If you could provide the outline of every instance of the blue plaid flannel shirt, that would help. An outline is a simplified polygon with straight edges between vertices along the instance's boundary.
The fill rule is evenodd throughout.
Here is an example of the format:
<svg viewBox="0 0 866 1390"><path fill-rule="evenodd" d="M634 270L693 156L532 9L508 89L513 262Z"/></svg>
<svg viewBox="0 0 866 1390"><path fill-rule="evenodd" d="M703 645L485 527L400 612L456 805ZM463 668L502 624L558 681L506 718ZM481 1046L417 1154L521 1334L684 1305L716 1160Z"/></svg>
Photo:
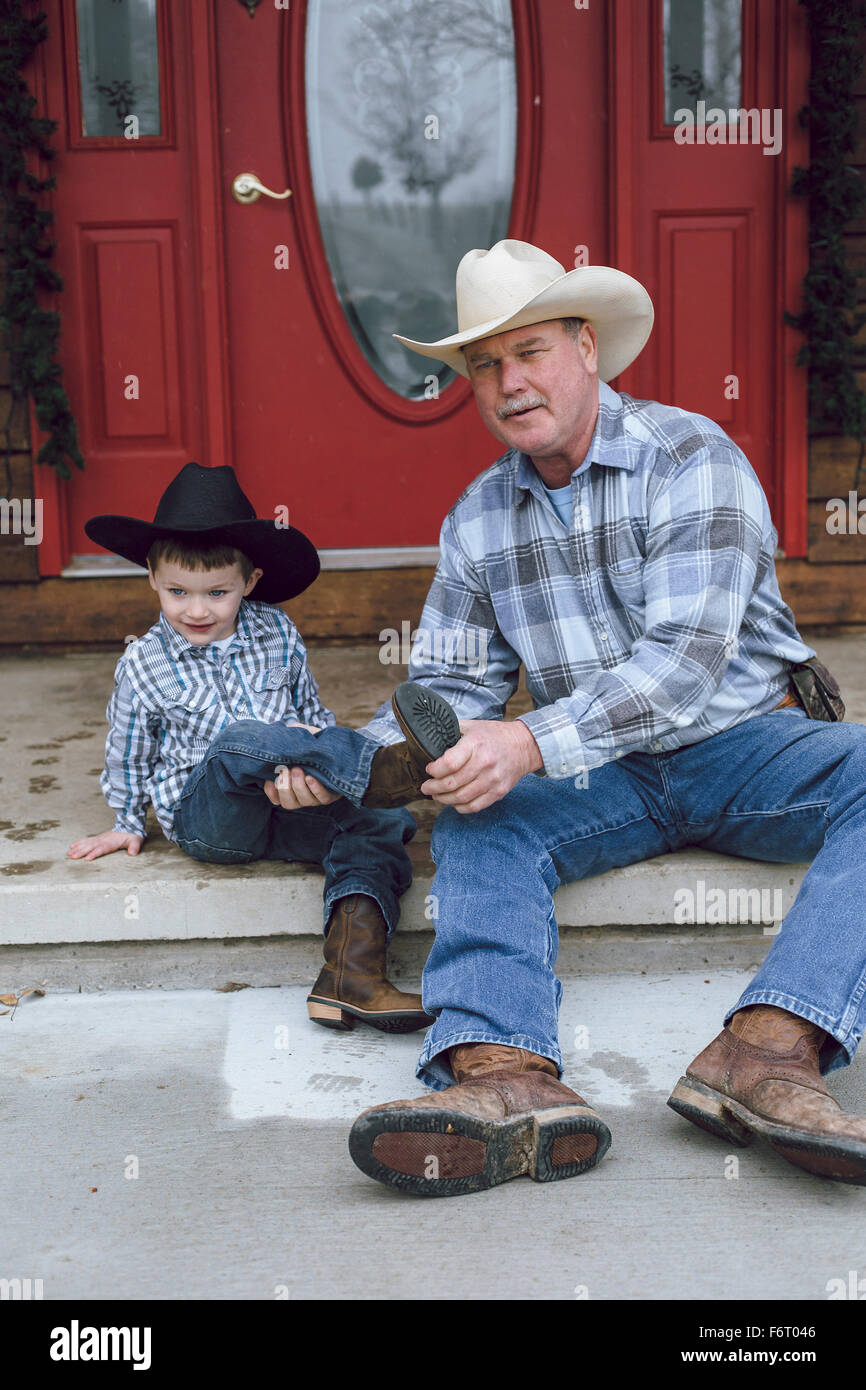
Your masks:
<svg viewBox="0 0 866 1390"><path fill-rule="evenodd" d="M151 801L164 834L171 839L173 813L187 779L221 729L234 720L256 719L268 722L302 722L321 728L336 724L336 717L322 704L301 636L292 621L278 607L243 599L239 609L235 637L225 650L192 644L170 625L163 614L148 632L130 644L116 665L114 689L106 712L109 722L105 766L99 784L115 816L114 829L144 836L147 801Z"/></svg>
<svg viewBox="0 0 866 1390"><path fill-rule="evenodd" d="M441 693L464 719L501 719L523 665L534 710L519 716L535 736L548 777L574 777L637 750L661 752L696 742L774 708L788 691L787 666L816 654L802 640L778 587L774 564L777 537L762 487L746 456L716 423L703 416L654 402L639 401L600 382L598 419L589 451L590 466L572 477L571 526L562 524L530 459L513 448L466 487L444 520L440 537L440 557L413 646L407 675ZM403 737L386 702L361 732L385 745Z"/></svg>

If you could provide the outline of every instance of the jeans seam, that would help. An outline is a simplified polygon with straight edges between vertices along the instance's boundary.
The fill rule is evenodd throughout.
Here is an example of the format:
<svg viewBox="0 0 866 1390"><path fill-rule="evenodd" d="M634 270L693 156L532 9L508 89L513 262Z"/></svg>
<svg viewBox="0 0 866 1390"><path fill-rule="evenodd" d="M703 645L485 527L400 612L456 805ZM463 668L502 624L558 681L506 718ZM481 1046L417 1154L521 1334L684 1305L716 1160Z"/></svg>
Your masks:
<svg viewBox="0 0 866 1390"><path fill-rule="evenodd" d="M749 819L755 817L783 817L794 811L805 810L814 810L823 809L825 815L830 804L828 800L805 803L798 803L780 810L776 809L745 811L738 812L734 811L724 811L724 816L730 819Z"/></svg>
<svg viewBox="0 0 866 1390"><path fill-rule="evenodd" d="M626 821L599 828L582 835L577 835L563 841L558 841L545 847L545 852L551 856L555 852L573 844L577 844L600 835L605 835L613 831L619 831L653 818L648 811L642 815Z"/></svg>
<svg viewBox="0 0 866 1390"><path fill-rule="evenodd" d="M254 860L256 857L251 851L243 850L228 846L218 846L212 845L207 841L197 836L182 836L175 841L182 850L185 844L191 844L202 845L207 849L217 853L229 853L247 856L247 862Z"/></svg>

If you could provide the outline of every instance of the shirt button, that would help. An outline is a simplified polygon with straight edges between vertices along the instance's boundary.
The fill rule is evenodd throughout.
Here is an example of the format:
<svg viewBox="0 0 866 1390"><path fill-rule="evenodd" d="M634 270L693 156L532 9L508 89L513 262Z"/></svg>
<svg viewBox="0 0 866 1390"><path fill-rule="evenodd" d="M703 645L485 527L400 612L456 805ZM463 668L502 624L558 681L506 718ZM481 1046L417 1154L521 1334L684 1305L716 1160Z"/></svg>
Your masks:
<svg viewBox="0 0 866 1390"><path fill-rule="evenodd" d="M608 631L604 629L600 629L598 634L601 641L608 641L610 636Z"/></svg>
<svg viewBox="0 0 866 1390"><path fill-rule="evenodd" d="M615 755L618 759L624 755L624 750L618 748L615 752Z"/></svg>

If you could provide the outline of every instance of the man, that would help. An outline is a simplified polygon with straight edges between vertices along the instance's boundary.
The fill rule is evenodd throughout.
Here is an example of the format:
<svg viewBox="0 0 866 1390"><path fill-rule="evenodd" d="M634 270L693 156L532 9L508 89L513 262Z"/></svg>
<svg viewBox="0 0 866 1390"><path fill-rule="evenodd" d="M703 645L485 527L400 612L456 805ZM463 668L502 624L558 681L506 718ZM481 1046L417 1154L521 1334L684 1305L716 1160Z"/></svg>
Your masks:
<svg viewBox="0 0 866 1390"><path fill-rule="evenodd" d="M371 1108L353 1125L349 1151L363 1171L385 1183L419 1195L450 1195L484 1188L526 1172L538 1181L569 1177L597 1165L611 1140L603 1119L559 1080L557 941L552 895L559 885L688 845L778 862L814 861L766 961L725 1018L722 1031L686 1070L668 1104L730 1145L764 1136L788 1161L826 1176L866 1184L866 1120L846 1117L826 1089L823 1075L853 1059L866 1016L866 936L859 878L866 824L866 726L818 722L792 693L791 675L814 655L797 631L773 572L776 539L765 496L746 457L719 427L705 417L615 392L606 384L632 361L650 336L653 314L648 294L634 279L607 267L564 268L536 247L508 240L463 257L456 277L460 332L437 343L401 342L468 375L482 420L509 450L465 489L443 522L438 565L408 674L448 700L461 718L459 741L429 766L421 790L445 806L434 827L436 938L424 972L423 1007L434 1017L416 1073L434 1093ZM534 711L502 722L522 661ZM384 704L364 732L386 745L402 736ZM473 666L449 657L459 638L478 655Z"/></svg>

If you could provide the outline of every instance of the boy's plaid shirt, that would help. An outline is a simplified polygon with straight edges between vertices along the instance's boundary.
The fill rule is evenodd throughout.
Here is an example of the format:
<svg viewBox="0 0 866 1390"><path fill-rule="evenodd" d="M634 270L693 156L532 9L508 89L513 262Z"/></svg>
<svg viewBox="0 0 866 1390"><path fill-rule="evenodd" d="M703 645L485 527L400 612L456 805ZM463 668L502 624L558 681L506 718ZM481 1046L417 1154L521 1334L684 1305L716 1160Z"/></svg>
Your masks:
<svg viewBox="0 0 866 1390"><path fill-rule="evenodd" d="M600 382L598 420L588 455L592 464L571 479L573 505L570 529L561 523L530 459L513 448L469 485L445 518L440 538L440 558L412 650L408 678L428 684L450 701L462 719L499 719L518 682L521 661L535 709L520 717L535 735L548 777L569 778L637 750L662 752L698 741L775 707L787 691L787 665L815 654L801 639L779 591L773 562L777 541L764 492L747 458L719 426L705 417L619 393ZM361 732L385 744L403 737L386 702Z"/></svg>
<svg viewBox="0 0 866 1390"><path fill-rule="evenodd" d="M163 832L171 839L173 813L189 774L203 758L210 743L228 723L246 718L270 722L301 722L324 728L337 723L334 715L320 701L317 684L308 666L305 646L295 625L278 607L242 599L233 640L225 650L193 645L171 626L164 616L143 636L130 644L116 666L114 690L106 712L110 727L106 748L106 762L100 783L107 802L115 812L114 829L144 835L147 800L151 800Z"/></svg>

